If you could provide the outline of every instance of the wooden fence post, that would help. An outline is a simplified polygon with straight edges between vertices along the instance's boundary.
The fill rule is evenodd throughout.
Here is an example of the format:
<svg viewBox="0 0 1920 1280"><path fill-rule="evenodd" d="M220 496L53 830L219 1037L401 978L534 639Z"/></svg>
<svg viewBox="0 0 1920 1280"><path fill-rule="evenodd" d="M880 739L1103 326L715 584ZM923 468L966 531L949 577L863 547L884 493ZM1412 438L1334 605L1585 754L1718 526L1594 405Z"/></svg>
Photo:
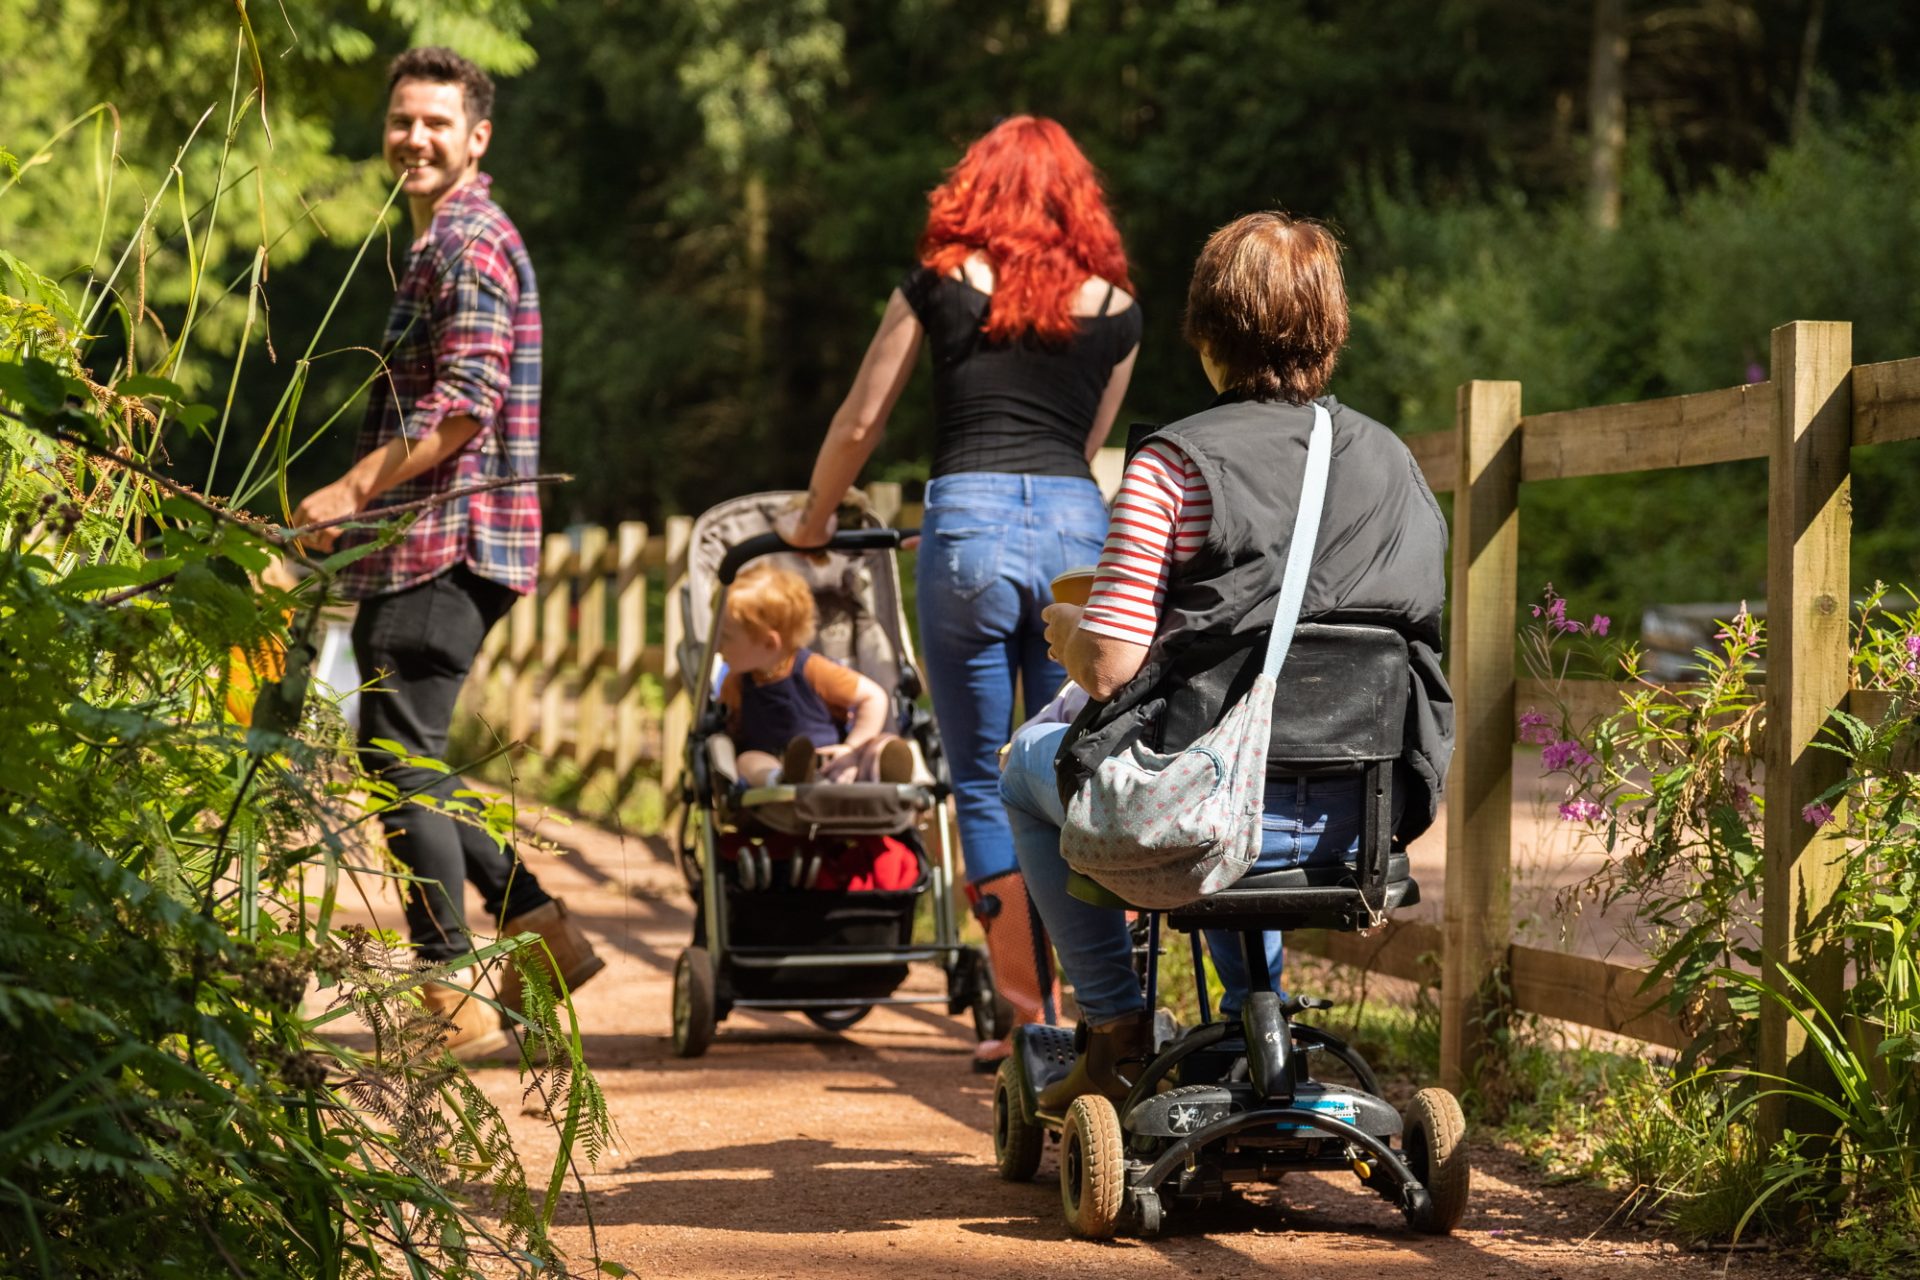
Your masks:
<svg viewBox="0 0 1920 1280"><path fill-rule="evenodd" d="M1442 1086L1459 1093L1471 1079L1484 1046L1487 1016L1510 942L1511 802L1515 707L1514 635L1517 584L1518 490L1521 470L1520 383L1476 380L1459 388L1457 405L1458 473L1453 506L1451 630L1447 663L1456 712L1456 748L1448 778L1440 1066Z"/></svg>
<svg viewBox="0 0 1920 1280"><path fill-rule="evenodd" d="M607 591L605 562L609 535L605 526L591 525L581 530L577 576L580 583L576 629L577 692L574 734L574 758L584 773L595 769L607 718L607 699L601 663L605 648Z"/></svg>
<svg viewBox="0 0 1920 1280"><path fill-rule="evenodd" d="M686 580L693 522L690 517L678 516L668 518L666 529L667 598L665 602L663 632L663 682L666 696L660 753L663 794L670 814L680 804L679 789L685 746L691 725L692 706L680 665L680 646L687 633L686 619L682 615L682 587ZM695 601L693 607L700 608L707 602Z"/></svg>
<svg viewBox="0 0 1920 1280"><path fill-rule="evenodd" d="M525 744L531 732L536 674L533 663L538 616L538 588L535 592L524 595L513 605L508 617L508 680L508 737L516 744Z"/></svg>
<svg viewBox="0 0 1920 1280"><path fill-rule="evenodd" d="M1817 937L1841 878L1845 854L1838 821L1820 828L1804 819L1802 810L1844 774L1845 760L1813 745L1833 709L1846 704L1849 682L1852 396L1850 323L1801 321L1774 329L1771 347L1775 413L1770 463L1768 568L1766 786L1762 938L1766 979L1798 1007L1805 1004L1780 977L1783 969L1802 981L1826 1010L1836 1014L1845 988L1840 952ZM1818 1053L1784 1007L1772 999L1761 1002L1760 1069L1824 1092L1833 1086ZM1768 1145L1785 1127L1804 1133L1832 1131L1833 1119L1822 1111L1774 1096L1763 1100L1760 1121Z"/></svg>
<svg viewBox="0 0 1920 1280"><path fill-rule="evenodd" d="M882 522L889 526L895 526L903 504L902 486L895 482L874 481L865 486L869 507Z"/></svg>
<svg viewBox="0 0 1920 1280"><path fill-rule="evenodd" d="M564 683L558 675L567 646L568 616L572 594L572 577L570 573L571 541L565 533L548 533L544 540L540 581L541 607L539 650L543 683L538 741L539 752L550 760L557 757L564 739L562 722Z"/></svg>
<svg viewBox="0 0 1920 1280"><path fill-rule="evenodd" d="M643 522L621 522L617 528L616 601L616 670L614 680L615 723L613 765L617 788L623 785L639 759L641 734L638 680L646 644L646 576L643 560L649 530Z"/></svg>

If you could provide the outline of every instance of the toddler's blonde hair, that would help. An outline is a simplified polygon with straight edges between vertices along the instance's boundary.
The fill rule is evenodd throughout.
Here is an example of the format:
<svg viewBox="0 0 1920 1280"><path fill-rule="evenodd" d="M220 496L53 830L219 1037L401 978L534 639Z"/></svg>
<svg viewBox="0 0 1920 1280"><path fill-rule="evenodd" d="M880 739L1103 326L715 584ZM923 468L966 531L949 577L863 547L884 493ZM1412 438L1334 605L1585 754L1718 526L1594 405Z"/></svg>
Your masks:
<svg viewBox="0 0 1920 1280"><path fill-rule="evenodd" d="M740 573L726 597L725 612L730 620L761 637L778 633L784 655L789 656L814 638L817 622L813 595L803 578L792 571L768 565L751 568Z"/></svg>

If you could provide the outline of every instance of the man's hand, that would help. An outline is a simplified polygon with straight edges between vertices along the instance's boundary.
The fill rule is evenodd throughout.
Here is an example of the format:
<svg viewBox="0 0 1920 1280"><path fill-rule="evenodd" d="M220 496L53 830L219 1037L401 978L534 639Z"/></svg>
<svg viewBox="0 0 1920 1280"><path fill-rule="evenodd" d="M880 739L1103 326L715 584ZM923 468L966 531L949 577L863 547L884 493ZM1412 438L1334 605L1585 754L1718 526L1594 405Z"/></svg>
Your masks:
<svg viewBox="0 0 1920 1280"><path fill-rule="evenodd" d="M364 499L344 477L317 490L302 501L293 513L292 525L296 528L311 524L330 522L354 515L360 510ZM322 551L331 551L339 535L339 530L330 528L302 535L302 541Z"/></svg>

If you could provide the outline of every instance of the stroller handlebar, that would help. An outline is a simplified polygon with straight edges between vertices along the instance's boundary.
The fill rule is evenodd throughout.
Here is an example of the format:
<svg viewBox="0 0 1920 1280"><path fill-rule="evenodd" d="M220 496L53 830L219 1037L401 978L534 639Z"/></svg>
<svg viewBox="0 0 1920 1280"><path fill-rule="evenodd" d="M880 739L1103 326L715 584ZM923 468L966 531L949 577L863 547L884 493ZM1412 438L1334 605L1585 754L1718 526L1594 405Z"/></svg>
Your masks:
<svg viewBox="0 0 1920 1280"><path fill-rule="evenodd" d="M721 561L717 576L722 585L731 586L739 571L749 562L762 556L782 552L806 553L832 551L855 552L899 549L907 539L919 536L919 529L870 528L837 532L829 541L819 547L801 548L792 546L776 533L761 534L731 546Z"/></svg>

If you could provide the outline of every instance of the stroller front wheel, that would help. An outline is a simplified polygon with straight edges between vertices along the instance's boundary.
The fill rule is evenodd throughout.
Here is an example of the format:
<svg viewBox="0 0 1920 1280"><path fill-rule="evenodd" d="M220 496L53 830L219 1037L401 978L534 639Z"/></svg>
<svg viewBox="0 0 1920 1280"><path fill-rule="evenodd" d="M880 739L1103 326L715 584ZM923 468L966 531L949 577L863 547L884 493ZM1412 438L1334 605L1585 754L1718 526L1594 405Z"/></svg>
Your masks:
<svg viewBox="0 0 1920 1280"><path fill-rule="evenodd" d="M804 1016L818 1028L832 1032L844 1032L863 1020L872 1010L872 1005L858 1005L842 1008L824 1009L816 1008L804 1010Z"/></svg>
<svg viewBox="0 0 1920 1280"><path fill-rule="evenodd" d="M672 1040L676 1056L690 1058L702 1055L710 1045L716 1027L715 976L711 956L704 947L684 948L675 966L673 998Z"/></svg>

